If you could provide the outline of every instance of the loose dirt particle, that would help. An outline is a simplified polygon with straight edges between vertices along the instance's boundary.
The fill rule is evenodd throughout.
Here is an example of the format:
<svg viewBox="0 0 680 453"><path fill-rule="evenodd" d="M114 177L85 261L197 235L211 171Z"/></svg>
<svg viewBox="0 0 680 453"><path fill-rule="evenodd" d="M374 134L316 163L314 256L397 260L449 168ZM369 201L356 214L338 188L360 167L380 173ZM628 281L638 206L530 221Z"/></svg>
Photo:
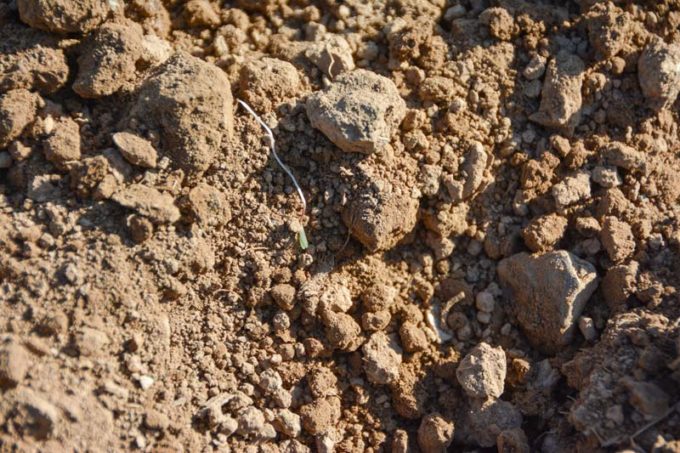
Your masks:
<svg viewBox="0 0 680 453"><path fill-rule="evenodd" d="M53 163L59 169L64 170L68 168L69 163L79 160L81 156L81 140L80 129L77 123L69 118L65 118L56 125L54 133L44 142L44 151L46 159Z"/></svg>
<svg viewBox="0 0 680 453"><path fill-rule="evenodd" d="M566 218L555 214L549 214L549 215L533 219L521 233L527 246L533 252L549 251L553 249L562 238L566 230L568 222Z"/></svg>

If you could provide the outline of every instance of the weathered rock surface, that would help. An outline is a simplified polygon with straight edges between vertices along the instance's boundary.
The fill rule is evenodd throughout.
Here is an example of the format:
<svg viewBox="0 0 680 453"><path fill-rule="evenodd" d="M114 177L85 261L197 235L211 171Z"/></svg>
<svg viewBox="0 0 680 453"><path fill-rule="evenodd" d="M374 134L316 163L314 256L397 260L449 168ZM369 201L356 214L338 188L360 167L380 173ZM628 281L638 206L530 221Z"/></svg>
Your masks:
<svg viewBox="0 0 680 453"><path fill-rule="evenodd" d="M498 274L502 283L511 290L511 299L521 327L530 342L538 349L548 354L555 354L560 348L569 344L572 340L576 322L589 298L594 292L598 284L597 274L593 265L565 251L556 251L541 255L517 254L500 262L498 268Z"/></svg>
<svg viewBox="0 0 680 453"><path fill-rule="evenodd" d="M395 382L399 377L399 368L402 361L402 351L395 339L382 332L375 332L362 348L364 365L364 369L369 380L376 384L389 384Z"/></svg>
<svg viewBox="0 0 680 453"><path fill-rule="evenodd" d="M340 75L332 85L326 90L315 93L308 98L306 106L307 114L312 126L320 130L334 143L346 152L357 152L369 154L380 150L390 142L392 135L403 119L406 113L406 105L393 82L386 78L367 70L360 69Z"/></svg>
<svg viewBox="0 0 680 453"><path fill-rule="evenodd" d="M546 127L553 128L571 133L581 120L582 95L581 90L585 65L579 57L563 51L549 62L543 87L540 107L538 112L530 116L531 120Z"/></svg>
<svg viewBox="0 0 680 453"><path fill-rule="evenodd" d="M109 2L105 0L18 0L17 5L21 19L25 23L34 28L56 33L85 33L92 30L105 20L112 9Z"/></svg>
<svg viewBox="0 0 680 453"><path fill-rule="evenodd" d="M676 43L668 44L658 37L650 41L640 56L638 63L638 75L641 88L651 107L657 110L669 107L674 103L680 92L680 45Z"/></svg>
<svg viewBox="0 0 680 453"><path fill-rule="evenodd" d="M469 397L485 400L491 398L498 398L504 392L504 384L506 373L506 359L504 350L499 347L493 347L486 343L482 342L470 351L460 363L456 372L457 379L463 389Z"/></svg>

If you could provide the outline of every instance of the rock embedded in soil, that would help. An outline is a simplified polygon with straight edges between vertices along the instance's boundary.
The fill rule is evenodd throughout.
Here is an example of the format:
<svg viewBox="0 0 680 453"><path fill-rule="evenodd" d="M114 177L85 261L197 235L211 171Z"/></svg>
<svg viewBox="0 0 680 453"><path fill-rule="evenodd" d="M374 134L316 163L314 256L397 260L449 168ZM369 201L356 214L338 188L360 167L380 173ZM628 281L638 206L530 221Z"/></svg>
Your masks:
<svg viewBox="0 0 680 453"><path fill-rule="evenodd" d="M598 286L597 274L593 265L565 251L556 251L540 255L517 254L500 262L497 270L501 282L510 289L510 295L520 326L532 345L547 354L553 354L569 344L573 337L576 322L587 302Z"/></svg>
<svg viewBox="0 0 680 453"><path fill-rule="evenodd" d="M174 204L174 199L169 194L164 194L153 188L140 184L133 184L113 194L112 200L124 207L129 208L148 218L155 223L173 223L180 219L180 211Z"/></svg>
<svg viewBox="0 0 680 453"><path fill-rule="evenodd" d="M298 71L291 63L273 58L263 58L259 60L252 60L245 63L241 69L239 79L239 90L241 98L257 111L262 113L270 111L286 99L294 96L299 92L301 83Z"/></svg>
<svg viewBox="0 0 680 453"><path fill-rule="evenodd" d="M125 159L132 164L145 168L155 168L157 164L157 153L149 141L132 133L124 132L113 133L112 139Z"/></svg>
<svg viewBox="0 0 680 453"><path fill-rule="evenodd" d="M128 21L124 23L106 23L99 28L84 41L83 51L78 60L78 74L72 88L77 93L84 98L97 98L114 94L126 85L130 85L138 77L137 64L144 52L142 28L134 22Z"/></svg>
<svg viewBox="0 0 680 453"><path fill-rule="evenodd" d="M523 419L521 411L511 403L499 399L497 400L488 400L480 405L474 405L469 408L466 414L465 423L459 425L465 429L463 437L469 442L487 448L496 445L498 435L504 431L517 429L521 428Z"/></svg>
<svg viewBox="0 0 680 453"><path fill-rule="evenodd" d="M410 192L406 187L394 185L384 180L376 180L370 187L364 188L357 193L342 213L342 220L354 237L372 252L391 249L416 226L419 203L417 199L412 198Z"/></svg>
<svg viewBox="0 0 680 453"><path fill-rule="evenodd" d="M23 22L34 28L56 33L85 33L94 29L105 20L111 11L111 3L105 0L18 0L17 5L20 17Z"/></svg>
<svg viewBox="0 0 680 453"><path fill-rule="evenodd" d="M185 53L179 52L174 55L163 64L154 70L153 74L144 82L137 92L127 119L122 124L122 129L134 130L134 125L143 125L147 128L156 130L161 138L161 147L160 154L169 156L173 165L192 177L196 177L203 173L213 162L221 145L223 134L230 136L233 128L233 101L229 82L225 74L217 67Z"/></svg>
<svg viewBox="0 0 680 453"><path fill-rule="evenodd" d="M638 77L643 94L647 99L651 108L658 110L670 107L676 100L680 91L680 44L676 43L668 44L656 36L647 45L638 59Z"/></svg>
<svg viewBox="0 0 680 453"><path fill-rule="evenodd" d="M356 152L368 154L379 151L390 142L391 138L406 114L406 105L395 85L391 80L367 70L359 69L347 73L341 74L328 89L314 93L308 99L306 105L307 115L313 127L323 132L325 136L345 152Z"/></svg>
<svg viewBox="0 0 680 453"><path fill-rule="evenodd" d="M423 418L418 429L418 444L422 452L442 453L446 452L449 445L453 442L454 436L454 423L446 419L442 416L438 414L429 414Z"/></svg>
<svg viewBox="0 0 680 453"><path fill-rule="evenodd" d="M352 352L359 348L363 340L361 333L361 328L351 315L344 313L338 313L328 310L322 314L323 321L326 328L325 332L327 340L334 348L344 352Z"/></svg>
<svg viewBox="0 0 680 453"><path fill-rule="evenodd" d="M395 338L389 336L382 332L376 332L370 338L362 347L364 368L369 381L375 384L391 384L398 380L400 371L400 367L402 360L402 351Z"/></svg>
<svg viewBox="0 0 680 453"><path fill-rule="evenodd" d="M562 50L548 64L542 92L542 97L539 111L530 116L530 120L549 128L553 128L571 134L579 123L581 118L582 97L581 90L583 82L583 74L586 66L579 57Z"/></svg>
<svg viewBox="0 0 680 453"><path fill-rule="evenodd" d="M504 383L507 370L506 367L506 358L504 350L500 347L493 347L486 343L482 342L470 351L460 363L456 372L456 376L459 383L467 395L472 398L485 400L490 398L494 399L500 397L504 390Z"/></svg>
<svg viewBox="0 0 680 453"><path fill-rule="evenodd" d="M23 382L30 365L30 355L26 349L19 343L13 341L1 346L0 347L0 389L7 389L15 387Z"/></svg>
<svg viewBox="0 0 680 453"><path fill-rule="evenodd" d="M12 141L20 137L25 128L35 120L37 109L43 102L39 95L24 89L16 89L4 93L0 99L0 149L7 147Z"/></svg>

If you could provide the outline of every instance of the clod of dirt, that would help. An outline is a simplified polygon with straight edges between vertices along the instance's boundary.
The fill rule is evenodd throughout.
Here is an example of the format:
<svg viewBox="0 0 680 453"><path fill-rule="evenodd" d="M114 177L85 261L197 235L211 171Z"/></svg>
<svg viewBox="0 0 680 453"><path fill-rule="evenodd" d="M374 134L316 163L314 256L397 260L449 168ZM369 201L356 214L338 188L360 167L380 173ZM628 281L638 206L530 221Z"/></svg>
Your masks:
<svg viewBox="0 0 680 453"><path fill-rule="evenodd" d="M490 34L497 39L507 41L512 39L515 29L514 19L507 9L500 7L493 7L485 10L479 15L479 21L487 25L489 29Z"/></svg>
<svg viewBox="0 0 680 453"><path fill-rule="evenodd" d="M562 51L549 62L542 91L542 97L539 111L530 116L531 120L546 127L553 128L571 134L580 121L581 117L582 97L581 91L585 66L583 62L578 56Z"/></svg>
<svg viewBox="0 0 680 453"><path fill-rule="evenodd" d="M137 63L142 57L144 51L142 29L138 24L129 21L124 23L108 23L101 26L85 40L82 54L78 59L79 72L73 86L73 90L84 98L95 98L112 95L137 78Z"/></svg>
<svg viewBox="0 0 680 453"><path fill-rule="evenodd" d="M149 141L138 136L127 132L120 132L113 134L112 139L125 159L132 164L145 168L155 168L157 164L157 153L155 149Z"/></svg>
<svg viewBox="0 0 680 453"><path fill-rule="evenodd" d="M491 398L498 398L504 392L504 384L506 373L506 358L504 350L500 347L493 347L486 343L482 342L470 351L460 363L457 369L456 374L457 379L463 389L469 397L484 400Z"/></svg>
<svg viewBox="0 0 680 453"><path fill-rule="evenodd" d="M352 352L359 348L363 341L361 334L361 328L351 315L344 313L337 313L326 309L322 314L323 321L326 328L326 337L331 346L338 350L346 352Z"/></svg>
<svg viewBox="0 0 680 453"><path fill-rule="evenodd" d="M651 108L658 110L669 107L674 103L680 92L680 44L674 43L668 44L659 38L651 40L645 48L638 61L638 75L641 88Z"/></svg>
<svg viewBox="0 0 680 453"><path fill-rule="evenodd" d="M189 219L193 220L203 226L220 226L230 222L232 215L231 210L228 202L223 192L206 183L200 183L190 190L183 205L183 209L186 208Z"/></svg>
<svg viewBox="0 0 680 453"><path fill-rule="evenodd" d="M501 400L489 400L478 405L474 405L468 409L464 422L459 424L462 436L467 442L478 445L481 447L491 447L496 445L497 438L503 431L520 429L522 424L523 418L519 409L511 403Z"/></svg>
<svg viewBox="0 0 680 453"><path fill-rule="evenodd" d="M387 181L383 180L377 180L368 188L362 189L342 212L342 220L356 239L372 252L390 249L416 226L419 203L417 199L412 198L406 187L395 186Z"/></svg>
<svg viewBox="0 0 680 453"><path fill-rule="evenodd" d="M240 97L255 109L262 112L271 110L286 99L298 93L301 84L300 77L296 68L288 62L273 58L261 58L263 59L249 61L243 66L240 72L239 85Z"/></svg>
<svg viewBox="0 0 680 453"><path fill-rule="evenodd" d="M320 41L313 43L305 52L305 56L325 74L331 77L332 79L343 73L354 70L355 66L351 47L345 38L339 35L328 34Z"/></svg>
<svg viewBox="0 0 680 453"><path fill-rule="evenodd" d="M57 47L57 40L41 32L17 25L3 23L0 29L0 91L24 88L46 94L52 93L60 89L67 81L69 69L64 51Z"/></svg>
<svg viewBox="0 0 680 453"><path fill-rule="evenodd" d="M614 141L604 148L601 153L604 161L610 165L621 168L625 170L634 171L634 170L643 171L647 163L647 160L645 154L626 144Z"/></svg>
<svg viewBox="0 0 680 453"><path fill-rule="evenodd" d="M37 108L44 103L39 95L30 92L24 89L10 90L0 98L0 148L4 148L21 135L25 128L35 120Z"/></svg>
<svg viewBox="0 0 680 453"><path fill-rule="evenodd" d="M551 214L538 217L532 220L522 232L522 235L526 245L533 252L551 251L561 239L565 233L568 223L567 218L556 214Z"/></svg>
<svg viewBox="0 0 680 453"><path fill-rule="evenodd" d="M503 431L498 435L496 443L497 449L499 453L530 453L531 450L528 441L527 437L523 430L519 429L511 429Z"/></svg>
<svg viewBox="0 0 680 453"><path fill-rule="evenodd" d="M630 263L617 265L610 268L602 281L602 287L604 298L610 308L613 312L617 312L626 307L626 302L631 295L633 295L637 287L637 283L639 271L639 263L632 261Z"/></svg>
<svg viewBox="0 0 680 453"><path fill-rule="evenodd" d="M380 150L390 142L391 138L406 114L406 105L394 84L391 80L367 70L359 69L354 71L340 75L327 90L314 93L308 99L306 104L307 114L312 126L320 130L334 143L346 152L357 152L369 154Z"/></svg>
<svg viewBox="0 0 680 453"><path fill-rule="evenodd" d="M191 177L199 176L211 165L220 146L224 134L231 135L233 124L232 96L229 81L220 69L193 56L181 52L176 54L155 70L139 89L123 129L135 129L134 125L144 125L146 128L156 130L161 139L161 153L169 156L174 166L183 170Z"/></svg>
<svg viewBox="0 0 680 453"><path fill-rule="evenodd" d="M502 283L511 289L511 296L520 326L532 345L547 354L554 354L561 348L569 344L572 340L576 322L590 297L598 286L597 274L593 265L565 251L557 251L541 255L517 254L500 262L498 266L498 274Z"/></svg>
<svg viewBox="0 0 680 453"><path fill-rule="evenodd" d="M437 414L429 414L422 419L418 432L418 444L421 450L425 452L444 453L452 442L454 438L454 423Z"/></svg>
<svg viewBox="0 0 680 453"><path fill-rule="evenodd" d="M408 352L414 352L424 350L428 347L429 343L427 336L424 330L419 327L414 323L410 321L406 321L402 325L399 330L400 337L404 350Z"/></svg>
<svg viewBox="0 0 680 453"><path fill-rule="evenodd" d="M20 344L14 341L8 343L0 346L0 389L4 390L15 387L22 382L27 372L30 365L30 356L27 350Z"/></svg>
<svg viewBox="0 0 680 453"><path fill-rule="evenodd" d="M402 351L395 338L388 335L382 332L375 332L362 348L363 355L364 369L369 380L375 384L389 384L397 381L400 373L400 365L402 361Z"/></svg>
<svg viewBox="0 0 680 453"><path fill-rule="evenodd" d="M588 20L588 32L591 45L605 58L610 58L619 53L622 49L629 34L631 19L629 15L620 8L614 5L610 2L603 2L590 9Z"/></svg>
<svg viewBox="0 0 680 453"><path fill-rule="evenodd" d="M273 424L274 428L279 432L291 438L295 438L299 436L301 432L301 417L297 414L288 409L279 409L276 414Z"/></svg>
<svg viewBox="0 0 680 453"><path fill-rule="evenodd" d="M474 142L470 149L465 155L465 160L460 169L464 178L463 182L452 178L443 179L453 203L458 203L463 200L471 197L480 187L484 178L484 174L489 158L482 144L478 142Z"/></svg>
<svg viewBox="0 0 680 453"><path fill-rule="evenodd" d="M89 357L100 355L104 353L103 349L110 343L110 339L106 333L97 329L89 327L84 327L75 335L74 342L78 351L82 356Z"/></svg>
<svg viewBox="0 0 680 453"><path fill-rule="evenodd" d="M79 126L75 121L70 118L66 117L55 125L54 133L47 138L44 143L44 151L46 159L53 163L59 170L68 170L69 164L80 159L81 155L81 139Z"/></svg>
<svg viewBox="0 0 680 453"><path fill-rule="evenodd" d="M155 223L173 223L180 219L180 211L174 204L174 200L170 195L160 193L157 189L139 184L133 184L113 194L112 200L123 206L134 210L140 214L147 217Z"/></svg>
<svg viewBox="0 0 680 453"><path fill-rule="evenodd" d="M341 400L337 397L330 397L326 398L320 398L304 406L300 410L300 415L303 429L308 433L314 435L320 434L326 431L337 423L341 415Z"/></svg>
<svg viewBox="0 0 680 453"><path fill-rule="evenodd" d="M208 27L216 27L221 23L220 18L218 13L210 2L205 0L189 0L184 6L184 16L187 23L190 27L199 27L203 26Z"/></svg>
<svg viewBox="0 0 680 453"><path fill-rule="evenodd" d="M604 219L601 235L601 241L611 260L616 263L624 261L634 253L635 249L635 242L631 226L613 216L609 216Z"/></svg>
<svg viewBox="0 0 680 453"><path fill-rule="evenodd" d="M85 33L92 30L105 20L111 11L111 3L105 0L81 0L77 1L67 0L18 0L17 5L21 20L31 27L55 33Z"/></svg>

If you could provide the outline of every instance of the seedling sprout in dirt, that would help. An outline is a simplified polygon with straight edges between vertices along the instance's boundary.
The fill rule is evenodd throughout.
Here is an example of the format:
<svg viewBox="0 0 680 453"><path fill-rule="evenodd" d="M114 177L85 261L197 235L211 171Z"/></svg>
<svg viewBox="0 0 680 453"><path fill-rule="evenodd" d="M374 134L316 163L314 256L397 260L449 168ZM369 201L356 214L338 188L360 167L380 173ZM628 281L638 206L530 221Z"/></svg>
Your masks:
<svg viewBox="0 0 680 453"><path fill-rule="evenodd" d="M237 99L238 103L246 109L256 120L266 132L269 139L272 153L279 166L288 174L296 189L303 206L303 211L306 211L307 204L305 197L301 188L292 172L282 161L279 157L276 151L275 140L272 130L267 125L246 102L239 99ZM297 235L298 241L302 250L306 250L308 247L308 241L303 225Z"/></svg>

